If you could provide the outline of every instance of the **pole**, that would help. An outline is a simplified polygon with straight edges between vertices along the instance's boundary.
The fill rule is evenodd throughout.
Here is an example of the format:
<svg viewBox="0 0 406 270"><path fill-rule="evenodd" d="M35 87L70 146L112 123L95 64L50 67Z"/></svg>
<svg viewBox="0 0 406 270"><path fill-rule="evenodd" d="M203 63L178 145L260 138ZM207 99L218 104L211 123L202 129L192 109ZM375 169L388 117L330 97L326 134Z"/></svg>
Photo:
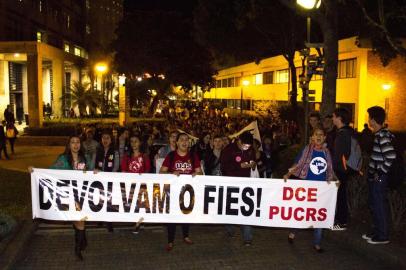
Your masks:
<svg viewBox="0 0 406 270"><path fill-rule="evenodd" d="M302 90L303 92L303 97L304 113L305 117L304 122L305 127L304 128L304 143L305 145L309 143L309 103L308 98L309 82L310 84L308 73L308 67L309 69L308 63L305 67L305 71L306 81L304 85ZM311 29L311 18L307 16L307 43L310 43Z"/></svg>
<svg viewBox="0 0 406 270"><path fill-rule="evenodd" d="M243 85L241 88L240 95L241 93L240 102L240 113L242 117L243 111Z"/></svg>

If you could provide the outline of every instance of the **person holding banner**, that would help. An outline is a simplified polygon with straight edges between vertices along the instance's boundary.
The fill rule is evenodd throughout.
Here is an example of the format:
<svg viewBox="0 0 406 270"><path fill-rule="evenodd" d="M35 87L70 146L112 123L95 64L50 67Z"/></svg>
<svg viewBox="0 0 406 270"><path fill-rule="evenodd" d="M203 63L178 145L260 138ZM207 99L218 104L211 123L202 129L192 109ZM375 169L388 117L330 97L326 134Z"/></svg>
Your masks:
<svg viewBox="0 0 406 270"><path fill-rule="evenodd" d="M332 160L330 153L326 146L324 144L326 137L325 131L319 127L314 127L312 131L311 143L305 147L297 157L295 163L283 177L286 182L292 175L302 180L325 181L331 182L335 179ZM322 228L314 228L314 234L313 247L316 252L321 253L324 251L321 247L322 233ZM288 243L293 244L297 230L292 230L288 236Z"/></svg>
<svg viewBox="0 0 406 270"><path fill-rule="evenodd" d="M189 136L185 133L179 133L176 138L176 142L177 150L169 153L166 157L160 169L159 173L163 174L166 173L172 173L178 176L181 174L186 174L194 176L197 175L202 175L202 172L199 157L194 153L192 154L189 150ZM167 224L168 238L168 243L166 249L168 252L172 250L174 245L174 241L176 232L176 224L171 223ZM185 224L182 224L183 240L186 244L193 244L193 242L189 236L189 225Z"/></svg>
<svg viewBox="0 0 406 270"><path fill-rule="evenodd" d="M120 162L119 153L114 148L112 141L112 134L107 130L103 130L101 134L101 147L97 148L95 160L95 168L94 172L97 173L98 171L111 172L116 172L119 170ZM111 222L107 222L106 224L108 232L113 232L113 227Z"/></svg>
<svg viewBox="0 0 406 270"><path fill-rule="evenodd" d="M84 153L81 145L81 141L79 136L74 135L70 137L66 146L64 153L60 155L54 163L50 167L50 169L69 170L82 170L85 172L93 169L93 165L89 163L90 160L86 157ZM75 245L74 250L75 254L79 260L83 260L83 257L81 253L87 246L87 241L85 227L85 221L80 220L80 221L73 221L73 227L75 231ZM33 172L33 168L29 166L28 170L31 174Z"/></svg>
<svg viewBox="0 0 406 270"><path fill-rule="evenodd" d="M256 167L255 159L255 154L252 148L253 140L253 135L248 131L246 131L241 134L238 137L234 142L226 146L223 150L221 154L220 160L221 168L221 173L223 176L246 177L251 177L251 170L254 170ZM252 227L247 225L242 225L241 227L245 246L251 246L252 242ZM226 227L227 232L230 237L234 237L234 228L231 224Z"/></svg>
<svg viewBox="0 0 406 270"><path fill-rule="evenodd" d="M121 162L121 172L140 173L149 173L151 169L150 161L148 155L141 152L141 140L139 136L135 135L130 135L130 150L123 158Z"/></svg>

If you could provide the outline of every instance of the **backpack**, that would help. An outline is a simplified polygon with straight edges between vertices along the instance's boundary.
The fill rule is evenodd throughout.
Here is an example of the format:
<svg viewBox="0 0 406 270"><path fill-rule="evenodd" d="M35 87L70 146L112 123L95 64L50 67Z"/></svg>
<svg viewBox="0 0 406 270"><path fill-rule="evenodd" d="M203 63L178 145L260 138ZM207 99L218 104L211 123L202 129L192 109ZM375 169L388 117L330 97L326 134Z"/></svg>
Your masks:
<svg viewBox="0 0 406 270"><path fill-rule="evenodd" d="M401 186L405 181L405 170L403 154L400 150L400 148L396 142L396 140L392 139L392 143L394 147L396 154L396 158L393 162L389 170L388 175L388 186L391 190L395 190Z"/></svg>
<svg viewBox="0 0 406 270"><path fill-rule="evenodd" d="M351 135L351 143L350 154L347 160L345 160L345 162L346 166L357 172L360 172L362 167L362 153L361 148L357 140L354 136Z"/></svg>

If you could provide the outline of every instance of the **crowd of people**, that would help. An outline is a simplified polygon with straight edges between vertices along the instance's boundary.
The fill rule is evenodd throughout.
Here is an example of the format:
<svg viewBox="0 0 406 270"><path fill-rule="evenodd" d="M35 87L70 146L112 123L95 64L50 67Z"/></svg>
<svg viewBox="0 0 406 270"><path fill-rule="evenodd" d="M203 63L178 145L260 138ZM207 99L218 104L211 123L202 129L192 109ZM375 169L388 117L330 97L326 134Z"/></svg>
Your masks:
<svg viewBox="0 0 406 270"><path fill-rule="evenodd" d="M255 139L250 131L238 133L254 119L240 117L236 118L229 118L221 112L195 108L189 111L187 119L182 115L175 114L167 116L167 121L153 123L135 123L131 127L121 128L114 124L107 129L97 125L78 128L78 133L70 137L64 153L60 155L51 167L55 169L86 170L113 172L190 174L194 176L201 174L221 176L275 178L274 169L278 162L277 151L296 140L282 133L282 128L274 125L265 119L257 119L262 140ZM347 166L353 150L352 142L356 132L349 126L351 115L346 109L338 108L331 114L322 119L316 112L310 115L310 140L300 152L289 170L283 177L285 181L289 179L323 181L339 183L335 221L332 230L341 231L347 229L348 217L347 184L350 176L360 172L355 168ZM396 156L392 142L393 136L388 129L384 127L385 111L380 107L373 107L368 110L371 132L366 132L374 145L370 149L371 156L368 168L369 202L373 218L373 230L361 236L371 244L389 244L387 211L385 197L388 171ZM81 251L85 249L87 245L84 221L75 221L73 225L75 232L75 253L78 258L83 259ZM253 228L244 224L241 228L244 246L251 246L253 238ZM174 247L176 224L167 224L168 240L166 250L171 251ZM316 228L314 232L313 249L321 254L322 229ZM183 240L186 244L193 244L189 231L189 224L182 224ZM233 225L226 225L226 233L232 238L236 232ZM297 230L291 230L287 237L290 244L294 243ZM322 165L317 171L310 164L316 159ZM113 232L113 224L107 223L108 230Z"/></svg>

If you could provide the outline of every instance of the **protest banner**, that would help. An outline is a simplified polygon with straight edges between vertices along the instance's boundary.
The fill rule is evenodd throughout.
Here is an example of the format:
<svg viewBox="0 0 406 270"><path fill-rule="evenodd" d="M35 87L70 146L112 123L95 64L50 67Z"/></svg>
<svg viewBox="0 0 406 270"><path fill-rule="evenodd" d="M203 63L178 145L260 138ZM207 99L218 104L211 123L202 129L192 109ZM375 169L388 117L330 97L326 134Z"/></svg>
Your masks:
<svg viewBox="0 0 406 270"><path fill-rule="evenodd" d="M285 183L282 179L269 179L211 176L198 176L182 175L178 177L171 174L141 174L100 172L96 174L90 172L63 170L34 169L31 176L33 218L39 218L51 220L70 221L78 220L120 222L136 222L142 218L146 223L189 223L234 224L251 225L272 227L317 228L330 228L333 224L336 204L337 186L333 183L329 184L323 181L307 181L289 180Z"/></svg>

